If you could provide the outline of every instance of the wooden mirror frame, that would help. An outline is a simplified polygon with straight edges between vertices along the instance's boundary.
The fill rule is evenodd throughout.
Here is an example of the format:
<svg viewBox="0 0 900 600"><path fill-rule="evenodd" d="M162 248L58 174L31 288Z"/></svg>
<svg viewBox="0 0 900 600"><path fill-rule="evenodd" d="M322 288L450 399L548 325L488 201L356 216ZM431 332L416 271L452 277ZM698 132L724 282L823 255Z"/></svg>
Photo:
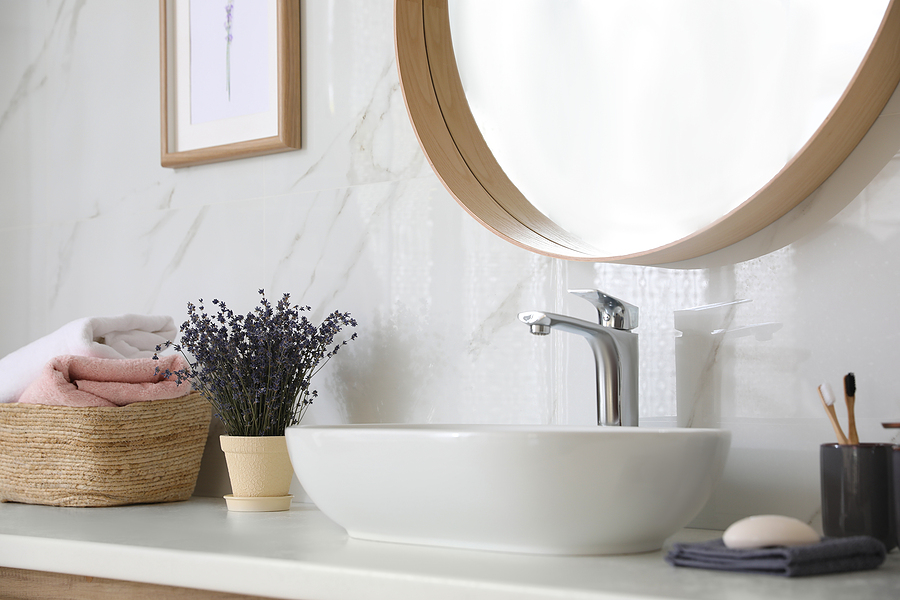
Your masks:
<svg viewBox="0 0 900 600"><path fill-rule="evenodd" d="M852 80L830 113L800 151L761 189L719 220L677 241L640 252L615 256L598 256L591 246L558 226L537 210L521 193L503 171L481 135L464 94L451 42L448 0L395 0L395 51L402 93L416 136L435 173L458 203L486 228L515 245L549 256L571 260L648 265L668 264L700 257L738 242L772 224L804 200L834 172L860 142L883 109L900 81L900 0L891 0L873 41Z"/></svg>

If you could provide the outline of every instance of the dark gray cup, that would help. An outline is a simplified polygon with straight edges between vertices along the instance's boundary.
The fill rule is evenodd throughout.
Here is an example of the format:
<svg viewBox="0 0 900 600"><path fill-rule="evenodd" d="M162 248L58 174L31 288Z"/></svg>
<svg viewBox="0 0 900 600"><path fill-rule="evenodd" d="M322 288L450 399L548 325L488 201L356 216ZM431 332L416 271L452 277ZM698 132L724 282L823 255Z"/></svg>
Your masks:
<svg viewBox="0 0 900 600"><path fill-rule="evenodd" d="M823 531L827 537L845 537L861 535L873 536L883 542L888 552L896 546L894 507L892 503L893 473L893 447L889 444L863 444L853 445L823 444L820 449L821 484Z"/></svg>
<svg viewBox="0 0 900 600"><path fill-rule="evenodd" d="M892 466L893 476L892 481L893 485L892 494L894 529L895 536L894 540L897 545L900 545L900 445L894 445L892 455Z"/></svg>

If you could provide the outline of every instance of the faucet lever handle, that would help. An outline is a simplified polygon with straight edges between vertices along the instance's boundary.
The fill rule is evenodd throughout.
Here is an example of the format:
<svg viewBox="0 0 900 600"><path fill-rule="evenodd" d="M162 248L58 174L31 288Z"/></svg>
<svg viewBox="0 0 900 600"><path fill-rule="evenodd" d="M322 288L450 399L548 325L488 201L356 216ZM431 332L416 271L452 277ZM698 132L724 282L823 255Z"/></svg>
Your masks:
<svg viewBox="0 0 900 600"><path fill-rule="evenodd" d="M636 328L639 323L639 308L595 289L574 289L569 292L590 302L598 311L600 326L624 330L630 330Z"/></svg>

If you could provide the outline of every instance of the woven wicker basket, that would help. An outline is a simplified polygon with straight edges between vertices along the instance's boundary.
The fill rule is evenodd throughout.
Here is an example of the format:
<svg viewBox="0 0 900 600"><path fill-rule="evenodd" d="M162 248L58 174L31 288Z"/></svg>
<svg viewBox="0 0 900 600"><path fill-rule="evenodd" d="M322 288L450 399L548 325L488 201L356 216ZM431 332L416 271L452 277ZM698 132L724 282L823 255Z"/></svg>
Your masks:
<svg viewBox="0 0 900 600"><path fill-rule="evenodd" d="M195 392L177 399L138 402L122 407L91 407L83 408L26 404L0 404L0 501L9 501L60 506L107 506L187 500L191 495L196 483L211 416L211 406L201 395Z"/></svg>

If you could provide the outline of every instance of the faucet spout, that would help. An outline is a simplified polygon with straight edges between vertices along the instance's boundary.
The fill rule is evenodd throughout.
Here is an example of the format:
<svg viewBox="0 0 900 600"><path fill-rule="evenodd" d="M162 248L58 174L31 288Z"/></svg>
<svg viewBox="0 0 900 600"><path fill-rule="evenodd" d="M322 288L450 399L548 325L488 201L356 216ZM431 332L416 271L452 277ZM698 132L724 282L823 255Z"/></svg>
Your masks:
<svg viewBox="0 0 900 600"><path fill-rule="evenodd" d="M552 328L579 335L586 339L594 355L597 392L597 412L598 424L604 426L638 426L638 352L637 335L626 330L615 329L568 316L542 311L526 311L518 314L518 319L529 326L532 334L547 335Z"/></svg>

